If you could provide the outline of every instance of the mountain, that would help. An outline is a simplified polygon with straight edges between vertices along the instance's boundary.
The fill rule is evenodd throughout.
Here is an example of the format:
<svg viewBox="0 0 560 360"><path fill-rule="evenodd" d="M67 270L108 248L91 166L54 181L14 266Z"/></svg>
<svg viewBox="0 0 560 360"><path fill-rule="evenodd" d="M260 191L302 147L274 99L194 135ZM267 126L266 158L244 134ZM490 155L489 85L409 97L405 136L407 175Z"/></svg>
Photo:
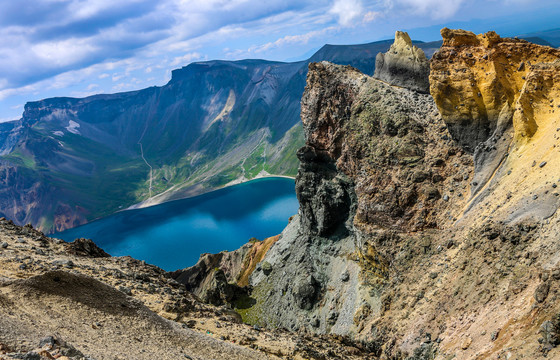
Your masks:
<svg viewBox="0 0 560 360"><path fill-rule="evenodd" d="M521 35L518 37L541 45L556 47L556 48L560 47L560 29L553 29L537 32Z"/></svg>
<svg viewBox="0 0 560 360"><path fill-rule="evenodd" d="M354 68L323 62L309 64L300 112L306 144L297 151L296 193L301 207L281 234L261 241L254 239L236 251L202 255L196 266L171 273L129 257L112 258L88 239L77 239L72 243L50 239L30 226L20 227L0 218L0 303L0 355L9 359L68 358L208 358L381 359L404 360L453 359L560 359L560 253L559 172L560 50L515 38L502 38L493 32L477 35L468 31L442 29L443 46L428 60L405 33L398 33L390 52L378 57L377 79ZM429 94L423 90L428 78Z"/></svg>
<svg viewBox="0 0 560 360"><path fill-rule="evenodd" d="M443 44L429 62L405 35L398 33L390 52L377 58L386 65L375 74L389 81L381 81L350 68L325 62L311 64L300 108L306 143L298 152L300 164L295 183L300 209L279 237L262 242L257 250L247 247L214 255L204 254L196 265L171 275L194 293L235 307L246 323L303 333L344 335L368 344L376 358L418 360L429 359L560 358L560 298L559 222L560 192L560 119L560 50L515 38L502 38L493 32L477 35L467 31L442 29ZM252 287L248 298L216 296L248 284ZM423 92L425 77L429 82L429 95ZM418 76L417 82L410 82L411 73Z"/></svg>
<svg viewBox="0 0 560 360"><path fill-rule="evenodd" d="M228 184L270 174L295 176L298 164L295 152L304 143L300 120L300 98L304 89L308 63L326 60L355 67L373 75L376 53L387 50L390 44L387 40L363 45L326 45L306 61L290 63L255 60L198 62L173 71L169 84L131 92L91 96L86 98L54 98L27 103L21 120L0 124L0 214L20 224L30 223L47 232L61 231L132 206L145 206L169 200L196 195ZM418 43L429 51L440 46L436 43Z"/></svg>

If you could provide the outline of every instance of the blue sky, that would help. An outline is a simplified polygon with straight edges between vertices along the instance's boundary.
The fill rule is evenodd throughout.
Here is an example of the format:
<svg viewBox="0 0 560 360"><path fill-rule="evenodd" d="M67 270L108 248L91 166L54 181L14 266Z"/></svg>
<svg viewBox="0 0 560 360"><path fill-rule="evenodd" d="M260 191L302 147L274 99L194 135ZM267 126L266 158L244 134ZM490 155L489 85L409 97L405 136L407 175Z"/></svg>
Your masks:
<svg viewBox="0 0 560 360"><path fill-rule="evenodd" d="M0 122L20 118L25 102L56 96L81 97L98 93L109 93L133 90L166 83L170 78L171 71L197 60L260 58L284 61L299 59L326 44L348 44L363 43L390 38L396 30L408 30L414 40L438 40L441 26L460 27L479 32L495 30L504 35L514 35L559 27L560 6L557 0L374 0L141 0L0 0Z"/></svg>

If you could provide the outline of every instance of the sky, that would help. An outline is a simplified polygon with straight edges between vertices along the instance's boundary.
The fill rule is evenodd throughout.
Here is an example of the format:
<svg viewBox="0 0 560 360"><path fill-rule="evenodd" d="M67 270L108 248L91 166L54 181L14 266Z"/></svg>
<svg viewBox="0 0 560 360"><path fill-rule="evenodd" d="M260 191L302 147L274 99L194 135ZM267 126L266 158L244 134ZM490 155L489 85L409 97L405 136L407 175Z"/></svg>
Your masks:
<svg viewBox="0 0 560 360"><path fill-rule="evenodd" d="M560 11L559 0L346 0L15 0L0 0L0 122L21 118L25 102L58 96L83 97L100 93L111 93L164 85L170 80L171 70L185 66L192 62L217 59L234 60L253 58L282 61L304 60L325 44L357 44L392 38L396 30L408 30L413 39L427 41L440 39L439 31L443 26L463 28L477 32L495 30L506 36L557 28Z"/></svg>

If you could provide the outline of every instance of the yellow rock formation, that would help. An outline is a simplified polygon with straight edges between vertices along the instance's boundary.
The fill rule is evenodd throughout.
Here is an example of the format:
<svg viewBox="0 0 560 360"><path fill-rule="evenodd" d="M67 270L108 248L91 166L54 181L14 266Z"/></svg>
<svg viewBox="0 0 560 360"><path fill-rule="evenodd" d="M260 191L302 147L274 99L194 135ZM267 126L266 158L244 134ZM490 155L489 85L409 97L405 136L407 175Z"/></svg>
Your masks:
<svg viewBox="0 0 560 360"><path fill-rule="evenodd" d="M558 206L559 199L556 190L550 186L560 178L560 130L560 59L560 50L535 44L519 39L502 38L494 32L479 35L463 30L451 30L446 28L441 31L443 39L442 47L431 60L430 91L452 135L466 149L475 153L475 177L473 183L472 200L467 210L476 208L476 213L516 221L529 217L542 219L551 216Z"/></svg>

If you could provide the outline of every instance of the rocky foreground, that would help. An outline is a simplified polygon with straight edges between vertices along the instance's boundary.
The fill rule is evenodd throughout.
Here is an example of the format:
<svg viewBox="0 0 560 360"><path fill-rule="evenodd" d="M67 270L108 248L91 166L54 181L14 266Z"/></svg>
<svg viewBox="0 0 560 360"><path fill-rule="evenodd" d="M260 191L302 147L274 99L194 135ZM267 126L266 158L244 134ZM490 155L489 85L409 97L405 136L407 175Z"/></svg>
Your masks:
<svg viewBox="0 0 560 360"><path fill-rule="evenodd" d="M226 306L220 307L204 304L162 269L128 257L111 257L89 240L79 239L71 243L47 237L30 227L20 227L2 218L0 222L0 359L271 359L367 358L369 351L366 343L352 341L345 337L312 337L305 333L297 334L242 324L239 315Z"/></svg>

